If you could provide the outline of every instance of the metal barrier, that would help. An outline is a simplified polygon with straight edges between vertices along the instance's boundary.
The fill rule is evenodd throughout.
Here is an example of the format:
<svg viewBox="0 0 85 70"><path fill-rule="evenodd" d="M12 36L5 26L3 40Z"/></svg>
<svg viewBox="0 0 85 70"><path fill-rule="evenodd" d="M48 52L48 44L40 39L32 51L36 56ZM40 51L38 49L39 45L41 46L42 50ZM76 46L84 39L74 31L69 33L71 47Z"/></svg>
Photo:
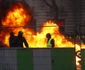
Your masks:
<svg viewBox="0 0 85 70"><path fill-rule="evenodd" d="M85 70L85 49L81 49L81 70Z"/></svg>
<svg viewBox="0 0 85 70"><path fill-rule="evenodd" d="M29 48L31 49L16 48L10 48L8 49L0 49L0 70L6 70L4 69L9 70L76 70L76 66L75 55L75 49L73 48L58 48L54 49L46 48L39 48L33 49Z"/></svg>
<svg viewBox="0 0 85 70"><path fill-rule="evenodd" d="M52 66L52 70L76 70L76 62L75 53L75 49L73 48L61 48L57 49L53 49L52 52L52 59L53 61Z"/></svg>

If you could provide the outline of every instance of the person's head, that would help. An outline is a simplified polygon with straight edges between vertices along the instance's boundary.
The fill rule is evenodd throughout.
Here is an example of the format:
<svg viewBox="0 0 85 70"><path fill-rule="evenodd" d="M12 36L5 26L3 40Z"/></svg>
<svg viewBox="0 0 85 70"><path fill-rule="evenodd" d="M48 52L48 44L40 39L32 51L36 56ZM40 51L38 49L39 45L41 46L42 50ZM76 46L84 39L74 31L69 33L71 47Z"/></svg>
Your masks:
<svg viewBox="0 0 85 70"><path fill-rule="evenodd" d="M23 34L22 30L21 32L20 30L18 33L18 36L22 36Z"/></svg>
<svg viewBox="0 0 85 70"><path fill-rule="evenodd" d="M46 36L46 38L49 38L47 39L51 38L51 34L49 33L47 33Z"/></svg>
<svg viewBox="0 0 85 70"><path fill-rule="evenodd" d="M12 32L10 32L10 36L14 36L14 33Z"/></svg>

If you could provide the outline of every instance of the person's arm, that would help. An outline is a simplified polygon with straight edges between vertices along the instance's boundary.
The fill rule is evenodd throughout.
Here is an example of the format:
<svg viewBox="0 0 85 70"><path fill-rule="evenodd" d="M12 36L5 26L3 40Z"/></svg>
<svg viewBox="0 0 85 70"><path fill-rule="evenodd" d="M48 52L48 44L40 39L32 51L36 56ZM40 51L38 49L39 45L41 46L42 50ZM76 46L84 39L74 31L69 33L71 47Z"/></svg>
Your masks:
<svg viewBox="0 0 85 70"><path fill-rule="evenodd" d="M24 39L24 43L26 47L30 47L29 46L25 38Z"/></svg>

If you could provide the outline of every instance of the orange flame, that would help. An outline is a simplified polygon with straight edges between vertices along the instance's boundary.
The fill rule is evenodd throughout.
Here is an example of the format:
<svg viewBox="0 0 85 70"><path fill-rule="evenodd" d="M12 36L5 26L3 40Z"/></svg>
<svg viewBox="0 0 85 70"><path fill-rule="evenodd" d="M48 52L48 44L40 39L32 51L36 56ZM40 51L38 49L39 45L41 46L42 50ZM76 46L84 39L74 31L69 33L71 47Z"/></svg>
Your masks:
<svg viewBox="0 0 85 70"><path fill-rule="evenodd" d="M26 9L24 9L23 5L21 3L17 3L17 5L14 5L14 6L10 11L9 10L5 19L3 19L2 24L4 26L23 26L27 24L31 19L31 17L28 13Z"/></svg>
<svg viewBox="0 0 85 70"><path fill-rule="evenodd" d="M50 20L46 22L45 22L42 24L40 32L37 32L37 33L32 30L32 29L20 27L18 29L18 26L28 26L29 22L31 19L31 15L28 14L30 13L26 13L31 9L27 10L25 9L23 5L24 4L18 3L12 7L7 13L7 15L2 21L2 26L17 26L17 28L10 28L6 29L8 28L4 29L6 28L2 29L4 30L1 34L1 36L4 36L2 34L4 34L5 38L3 39L3 43L7 45L8 47L9 45L9 40L8 42L9 36L9 31L8 33L9 30L14 32L16 36L19 30L20 32L20 30L24 32L24 36L27 40L27 41L29 44L30 48L34 48L32 47L37 48L37 47L42 48L42 47L46 48L46 39L45 35L48 33L52 33L51 34L55 41L55 45L56 49L58 47L74 47L74 43L67 40L64 35L62 35L59 31L59 27L54 21ZM78 46L77 49L79 49L79 45L77 43L76 46Z"/></svg>

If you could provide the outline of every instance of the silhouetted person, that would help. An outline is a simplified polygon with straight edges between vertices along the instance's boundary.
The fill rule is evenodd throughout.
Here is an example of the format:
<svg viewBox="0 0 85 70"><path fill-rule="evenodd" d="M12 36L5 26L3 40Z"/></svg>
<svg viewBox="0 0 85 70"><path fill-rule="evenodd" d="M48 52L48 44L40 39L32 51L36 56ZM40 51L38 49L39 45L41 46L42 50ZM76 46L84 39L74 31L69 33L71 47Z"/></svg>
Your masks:
<svg viewBox="0 0 85 70"><path fill-rule="evenodd" d="M47 42L47 48L54 48L55 45L54 40L51 36L51 34L49 33L46 34Z"/></svg>
<svg viewBox="0 0 85 70"><path fill-rule="evenodd" d="M23 36L23 32L21 31L18 32L17 41L17 45L16 43L17 46L15 47L23 47L23 43L24 43L26 47L30 47L29 46L26 40Z"/></svg>
<svg viewBox="0 0 85 70"><path fill-rule="evenodd" d="M16 35L15 37L13 32L10 32L9 42L9 46L12 47L16 47Z"/></svg>

